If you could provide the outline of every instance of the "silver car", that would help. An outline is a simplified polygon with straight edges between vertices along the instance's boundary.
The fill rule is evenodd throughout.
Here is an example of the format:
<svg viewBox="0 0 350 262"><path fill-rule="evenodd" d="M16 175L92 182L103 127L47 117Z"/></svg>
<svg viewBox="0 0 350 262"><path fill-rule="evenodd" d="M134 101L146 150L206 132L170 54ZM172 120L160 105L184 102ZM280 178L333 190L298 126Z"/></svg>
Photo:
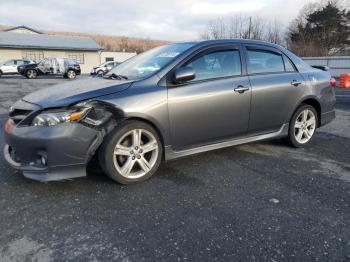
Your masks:
<svg viewBox="0 0 350 262"><path fill-rule="evenodd" d="M114 61L107 61L98 66L94 66L90 73L90 75L96 75L101 76L107 73L115 67L119 65L121 63Z"/></svg>
<svg viewBox="0 0 350 262"><path fill-rule="evenodd" d="M159 47L134 57L115 68L102 78L84 79L59 85L32 93L12 105L5 128L5 158L15 168L22 170L26 177L42 181L57 180L85 176L87 163L95 156L106 174L116 181L125 184L143 181L155 173L162 160L168 160L206 151L267 139L285 137L293 147L303 147L310 143L317 128L335 119L335 99L333 87L334 81L325 67L314 68L308 65L291 52L280 46L265 42L248 40L216 40L212 41L179 43Z"/></svg>

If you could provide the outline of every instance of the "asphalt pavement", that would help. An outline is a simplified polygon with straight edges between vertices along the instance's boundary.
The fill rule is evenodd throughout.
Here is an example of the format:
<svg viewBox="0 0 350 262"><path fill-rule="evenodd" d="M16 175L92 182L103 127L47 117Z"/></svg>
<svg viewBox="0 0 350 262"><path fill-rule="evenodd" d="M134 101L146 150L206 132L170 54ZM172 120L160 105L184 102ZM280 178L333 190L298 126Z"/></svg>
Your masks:
<svg viewBox="0 0 350 262"><path fill-rule="evenodd" d="M284 144L281 139L244 145L200 154L165 163L152 179L139 184L124 186L115 183L99 170L94 168L89 171L88 177L59 182L41 183L29 180L8 166L0 154L0 261L176 261L350 261L350 90L337 90L337 120L318 131L311 145L304 149L295 149ZM32 80L3 77L0 81L0 125L4 124L8 105L28 92L66 79L44 79ZM3 147L3 132L1 128L0 135L0 146Z"/></svg>

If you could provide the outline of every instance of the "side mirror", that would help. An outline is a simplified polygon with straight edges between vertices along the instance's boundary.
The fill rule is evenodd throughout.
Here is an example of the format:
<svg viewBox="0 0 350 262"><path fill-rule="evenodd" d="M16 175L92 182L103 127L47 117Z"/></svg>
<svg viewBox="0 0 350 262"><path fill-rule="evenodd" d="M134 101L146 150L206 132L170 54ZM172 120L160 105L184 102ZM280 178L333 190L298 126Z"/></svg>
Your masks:
<svg viewBox="0 0 350 262"><path fill-rule="evenodd" d="M182 83L195 79L195 71L190 67L179 67L181 68L177 68L174 73L174 82L177 83Z"/></svg>

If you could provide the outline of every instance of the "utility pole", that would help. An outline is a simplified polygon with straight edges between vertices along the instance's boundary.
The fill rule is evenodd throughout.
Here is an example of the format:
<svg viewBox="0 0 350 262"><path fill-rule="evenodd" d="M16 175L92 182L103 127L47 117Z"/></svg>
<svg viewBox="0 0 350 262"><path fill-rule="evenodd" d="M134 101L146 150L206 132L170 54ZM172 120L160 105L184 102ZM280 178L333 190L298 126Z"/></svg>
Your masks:
<svg viewBox="0 0 350 262"><path fill-rule="evenodd" d="M251 15L249 18L249 22L248 35L248 39L251 39Z"/></svg>

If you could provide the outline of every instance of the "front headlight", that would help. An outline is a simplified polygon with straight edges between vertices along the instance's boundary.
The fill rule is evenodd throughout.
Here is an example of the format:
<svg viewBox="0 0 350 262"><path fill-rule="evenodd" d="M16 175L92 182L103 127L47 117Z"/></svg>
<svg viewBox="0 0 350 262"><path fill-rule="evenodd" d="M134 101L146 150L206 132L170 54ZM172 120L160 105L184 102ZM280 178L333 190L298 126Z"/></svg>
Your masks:
<svg viewBox="0 0 350 262"><path fill-rule="evenodd" d="M76 122L80 120L85 117L88 112L89 112L90 108L84 108L80 109L63 111L45 111L34 118L31 123L32 126L53 126L62 123L72 122Z"/></svg>

